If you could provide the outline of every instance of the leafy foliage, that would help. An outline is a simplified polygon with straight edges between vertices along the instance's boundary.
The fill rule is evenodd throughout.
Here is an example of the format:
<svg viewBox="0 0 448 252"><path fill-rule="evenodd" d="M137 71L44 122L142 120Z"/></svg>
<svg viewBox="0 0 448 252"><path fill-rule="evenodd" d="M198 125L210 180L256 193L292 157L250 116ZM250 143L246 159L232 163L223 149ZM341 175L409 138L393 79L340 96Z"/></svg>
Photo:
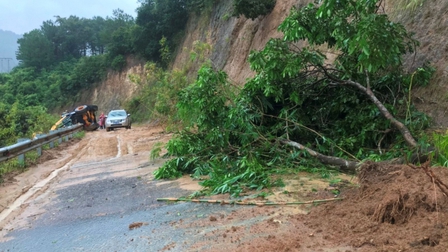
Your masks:
<svg viewBox="0 0 448 252"><path fill-rule="evenodd" d="M306 152L284 145L283 140L298 142L327 155L361 160L375 156L381 159L399 156L407 149L402 136L380 112L367 96L346 83L354 83L372 92L390 112L399 118L415 132L428 126L428 117L415 110L407 96L411 90L414 76L420 79L419 85L427 84L433 70L429 65L422 66L416 73L405 73L401 65L403 55L412 52L418 44L402 25L391 22L386 15L378 13L377 1L365 0L354 1L342 0L325 0L318 6L311 4L301 9L294 8L278 29L284 33L284 38L270 40L262 51L250 53L249 62L256 75L244 85L242 91L228 84L225 72L217 71L207 65L200 69L195 83L181 91L178 106L178 115L188 126L167 144L168 154L174 157L156 172L156 177L163 178L188 173L208 176L202 184L210 188L213 193L241 193L246 188L262 188L271 185L268 174L283 168L315 167L318 171L322 166ZM335 52L335 61L329 61L320 49L326 47ZM297 46L301 40L308 40L309 46Z"/></svg>
<svg viewBox="0 0 448 252"><path fill-rule="evenodd" d="M88 88L93 84L103 80L106 74L107 66L106 59L103 54L98 56L84 57L77 61L74 68L71 72L71 80L72 86L70 91L72 94L75 90L76 93L81 90ZM122 56L121 55L121 59L124 60ZM111 63L114 64L114 62Z"/></svg>
<svg viewBox="0 0 448 252"><path fill-rule="evenodd" d="M116 71L121 71L126 65L126 60L123 55L118 55L113 59L111 64L111 68Z"/></svg>
<svg viewBox="0 0 448 252"><path fill-rule="evenodd" d="M443 134L437 133L433 133L432 140L432 141L438 152L433 158L435 158L434 162L441 166L448 167L448 131Z"/></svg>
<svg viewBox="0 0 448 252"><path fill-rule="evenodd" d="M158 62L161 56L160 52L161 46L159 42L164 36L166 38L166 42L164 45L169 47L171 51L175 48L175 36L184 29L188 19L188 13L187 8L188 0L145 0L137 10L137 15L136 24L139 26L133 31L134 41L134 45L135 51L146 59L154 62Z"/></svg>
<svg viewBox="0 0 448 252"><path fill-rule="evenodd" d="M40 30L34 30L26 34L21 38L17 40L20 46L16 56L17 59L21 61L21 65L22 64L26 66L40 68L51 65L55 61L55 57L53 53L53 47L51 43Z"/></svg>
<svg viewBox="0 0 448 252"><path fill-rule="evenodd" d="M17 101L11 105L8 105L0 102L0 146L4 146L16 143L18 138L31 138L34 132L47 132L55 120L53 116L49 115L44 107L40 106L28 106Z"/></svg>
<svg viewBox="0 0 448 252"><path fill-rule="evenodd" d="M181 128L183 124L177 115L177 109L176 104L179 99L178 93L192 82L187 73L190 72L194 62L200 64L206 61L205 55L210 52L210 45L204 43L196 42L194 47L190 52L190 63L185 64L182 69L171 71L164 70L155 63L149 62L145 65L146 77L144 80L131 75L130 79L139 86L139 90L138 95L134 96L125 106L130 113L133 114L136 121L159 120L166 122L176 128Z"/></svg>
<svg viewBox="0 0 448 252"><path fill-rule="evenodd" d="M133 52L131 33L132 29L135 24L132 16L125 14L120 10L114 10L114 16L106 19L98 17L91 19L79 18L75 16L71 16L67 18L56 16L56 20L50 20L43 22L41 28L24 34L22 38L18 40L19 48L17 53L17 57L21 62L21 67L33 67L39 70L53 67L58 63L87 56L104 54L109 52L112 58L119 54L124 55Z"/></svg>
<svg viewBox="0 0 448 252"><path fill-rule="evenodd" d="M3 94L0 98L0 102L11 104L18 100L24 104L30 106L44 106L51 109L68 103L76 98L76 94L82 90L90 88L105 77L108 64L104 55L85 57L78 60L65 61L60 63L50 70L39 70L29 67L27 68L23 67L15 68L10 74L4 74L5 78L0 84L0 88Z"/></svg>
<svg viewBox="0 0 448 252"><path fill-rule="evenodd" d="M24 34L22 38L18 40L19 46L17 57L22 63L8 74L1 75L0 82L0 87L2 94L0 101L6 104L13 104L18 100L23 106L43 106L52 110L75 100L81 91L91 88L105 77L108 69L122 70L126 63L125 56L133 52L131 33L135 25L134 19L120 10L115 10L112 17L103 18L99 17L88 19L71 16L67 18L56 16L54 20L45 21L40 28ZM13 128L10 137L17 133ZM11 108L7 107L8 113Z"/></svg>
<svg viewBox="0 0 448 252"><path fill-rule="evenodd" d="M203 185L213 188L213 193L223 193L230 192L236 194L241 193L242 187L253 188L268 186L270 180L263 171L262 165L259 161L256 153L246 156L235 148L230 153L221 151L230 149L235 142L239 140L232 126L227 124L231 106L228 102L234 100L235 88L228 84L225 72L215 72L210 66L204 66L199 72L198 80L193 84L181 92L178 104L180 118L186 122L186 128L179 136L168 143L167 149L170 154L178 157L169 161L155 173L157 178L162 178L178 176L182 173L192 173L197 177L208 174L210 178L202 182ZM249 140L249 138L243 137L243 139Z"/></svg>
<svg viewBox="0 0 448 252"><path fill-rule="evenodd" d="M170 72L164 70L153 63L148 62L145 66L145 69L147 78L143 83L139 83L139 92L130 101L125 104L126 109L132 114L135 121L144 121L152 119L156 119L165 122L172 122L177 120L175 116L170 116L176 114L176 95L180 90L188 85L189 81L183 69Z"/></svg>

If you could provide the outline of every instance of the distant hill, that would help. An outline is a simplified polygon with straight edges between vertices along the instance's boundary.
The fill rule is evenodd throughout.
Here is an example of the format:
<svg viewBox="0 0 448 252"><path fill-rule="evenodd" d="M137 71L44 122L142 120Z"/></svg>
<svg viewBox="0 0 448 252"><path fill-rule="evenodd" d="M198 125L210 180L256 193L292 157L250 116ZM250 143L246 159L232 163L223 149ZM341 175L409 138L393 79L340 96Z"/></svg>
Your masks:
<svg viewBox="0 0 448 252"><path fill-rule="evenodd" d="M19 64L18 60L16 58L16 52L18 48L17 40L22 37L22 35L16 34L13 32L9 31L5 31L0 29L0 71L1 73L5 72L9 72L11 69Z"/></svg>

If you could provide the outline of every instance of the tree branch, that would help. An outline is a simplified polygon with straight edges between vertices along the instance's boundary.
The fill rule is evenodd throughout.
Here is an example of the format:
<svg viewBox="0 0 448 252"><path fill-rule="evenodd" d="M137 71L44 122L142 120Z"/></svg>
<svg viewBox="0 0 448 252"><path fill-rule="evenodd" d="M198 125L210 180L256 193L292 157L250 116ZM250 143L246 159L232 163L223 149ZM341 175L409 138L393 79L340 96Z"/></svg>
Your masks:
<svg viewBox="0 0 448 252"><path fill-rule="evenodd" d="M324 164L337 166L342 170L346 171L355 172L357 167L360 165L360 162L354 161L350 161L342 158L330 156L327 156L313 150L301 144L290 140L286 140L282 139L280 142L298 149L307 151L310 155L317 158L320 162Z"/></svg>
<svg viewBox="0 0 448 252"><path fill-rule="evenodd" d="M369 98L377 107L382 115L387 119L400 131L404 138L407 144L412 147L417 147L417 143L407 127L402 123L395 118L384 105L381 101L378 100L374 93L370 89L365 87L359 83L349 80L345 81L344 81L340 84L345 84L353 86L365 93Z"/></svg>
<svg viewBox="0 0 448 252"><path fill-rule="evenodd" d="M344 81L337 78L332 75L324 66L320 66L321 69L328 78L333 81L342 85L349 85L354 87L366 94L369 98L376 106L379 110L382 115L392 123L400 132L403 136L405 140L408 145L415 148L418 144L412 135L409 129L402 123L395 118L384 105L375 95L369 87L370 85L368 77L367 78L367 88L357 82L349 80Z"/></svg>

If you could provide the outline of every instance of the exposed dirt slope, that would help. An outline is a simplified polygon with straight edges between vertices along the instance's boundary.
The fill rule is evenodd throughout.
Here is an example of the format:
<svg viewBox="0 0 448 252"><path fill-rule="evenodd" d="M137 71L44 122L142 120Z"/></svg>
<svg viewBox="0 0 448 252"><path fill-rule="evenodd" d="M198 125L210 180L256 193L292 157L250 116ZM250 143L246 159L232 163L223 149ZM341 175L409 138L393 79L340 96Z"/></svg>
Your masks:
<svg viewBox="0 0 448 252"><path fill-rule="evenodd" d="M232 1L220 1L215 8L209 17L196 17L189 20L185 39L182 48L181 53L177 54L173 68L181 68L190 60L189 53L194 47L195 42L199 41L207 43L213 47L209 57L217 69L221 69L227 72L230 80L240 85L244 84L247 78L254 76L247 61L251 50L261 50L270 39L281 37L281 33L276 29L289 13L291 7L295 5L302 6L312 1L309 0L285 0L277 2L275 7L269 15L252 20L241 17L231 17L232 7Z"/></svg>
<svg viewBox="0 0 448 252"><path fill-rule="evenodd" d="M106 113L110 110L123 108L125 102L132 98L138 91L139 83L136 83L135 79L141 79L145 77L144 62L133 57L127 57L127 67L122 72L110 71L107 74L107 79L91 89L93 90L88 90L79 96L77 101L73 104L68 104L64 109L71 111L72 109L80 104L93 104L98 105L100 112Z"/></svg>
<svg viewBox="0 0 448 252"><path fill-rule="evenodd" d="M390 10L392 17L397 21L405 25L408 30L415 32L415 38L420 42L420 46L415 55L410 55L407 59L407 66L412 71L418 66L425 62L429 62L437 69L433 79L428 87L415 89L413 94L414 100L418 108L433 118L438 126L448 126L447 107L448 109L448 12L448 1L444 0L435 0L433 1L423 1L423 5L414 10Z"/></svg>
<svg viewBox="0 0 448 252"><path fill-rule="evenodd" d="M174 68L181 68L190 60L189 53L194 47L196 41L210 44L212 48L209 57L217 69L221 69L227 72L230 80L240 85L244 85L245 81L253 75L247 60L251 50L261 50L269 39L282 36L276 29L288 14L293 6L303 6L313 1L310 0L283 0L277 2L275 8L269 15L252 20L242 17L238 18L230 17L231 11L231 1L220 1L209 17L197 17L190 19L187 28L186 36L173 65ZM446 84L448 80L448 1L444 0L426 1L415 9L405 9L398 4L402 1L385 0L387 13L392 19L405 25L409 31L415 32L415 36L422 44L415 55L409 55L406 60L406 67L412 72L418 66L429 60L437 69L435 76L429 87L414 89L412 94L419 109L434 118L436 125L441 126L448 126L448 117L445 116L448 105L448 88ZM193 68L193 72L198 68Z"/></svg>

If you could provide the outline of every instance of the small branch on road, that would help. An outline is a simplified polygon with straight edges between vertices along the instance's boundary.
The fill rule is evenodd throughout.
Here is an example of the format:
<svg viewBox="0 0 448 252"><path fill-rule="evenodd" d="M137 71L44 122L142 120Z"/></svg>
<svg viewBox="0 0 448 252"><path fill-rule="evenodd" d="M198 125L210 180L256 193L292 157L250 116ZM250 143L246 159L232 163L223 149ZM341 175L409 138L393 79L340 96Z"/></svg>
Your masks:
<svg viewBox="0 0 448 252"><path fill-rule="evenodd" d="M247 205L267 206L278 205L295 205L308 204L323 203L333 201L343 200L343 198L335 198L327 199L315 200L299 202L254 202L236 201L214 200L198 199L176 198L157 198L157 201L183 201L187 202L204 203L217 203L222 205L226 204Z"/></svg>

